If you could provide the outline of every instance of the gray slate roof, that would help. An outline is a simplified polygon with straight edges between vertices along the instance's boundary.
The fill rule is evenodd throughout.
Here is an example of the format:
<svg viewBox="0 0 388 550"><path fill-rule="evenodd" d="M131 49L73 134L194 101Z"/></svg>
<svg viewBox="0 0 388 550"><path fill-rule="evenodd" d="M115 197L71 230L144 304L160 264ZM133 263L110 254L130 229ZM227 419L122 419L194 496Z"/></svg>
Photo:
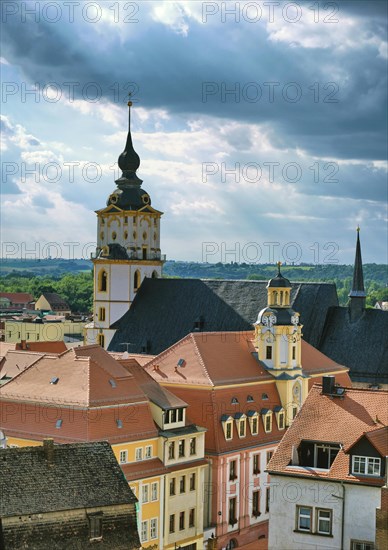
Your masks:
<svg viewBox="0 0 388 550"><path fill-rule="evenodd" d="M36 514L64 510L134 503L137 500L130 488L108 442L97 442L60 445L55 445L53 466L49 465L45 457L43 446L4 449L0 449L0 517Z"/></svg>
<svg viewBox="0 0 388 550"><path fill-rule="evenodd" d="M336 362L350 368L349 375L353 381L374 384L378 382L388 384L388 311L373 309L366 309L358 320L351 322L348 307L333 307L329 309L324 331L318 349Z"/></svg>
<svg viewBox="0 0 388 550"><path fill-rule="evenodd" d="M195 323L202 320L201 331L240 331L251 330L260 310L267 306L267 281L211 280L187 279L159 279L145 278L129 311L112 326L117 330L109 346L109 351L125 351L126 347L122 343L131 343L128 347L129 354L145 352L157 355L190 333L196 331ZM337 306L338 302L335 285L328 283L292 283L291 300L292 308L300 314L304 339L314 346L318 345L322 332L327 311L330 306Z"/></svg>

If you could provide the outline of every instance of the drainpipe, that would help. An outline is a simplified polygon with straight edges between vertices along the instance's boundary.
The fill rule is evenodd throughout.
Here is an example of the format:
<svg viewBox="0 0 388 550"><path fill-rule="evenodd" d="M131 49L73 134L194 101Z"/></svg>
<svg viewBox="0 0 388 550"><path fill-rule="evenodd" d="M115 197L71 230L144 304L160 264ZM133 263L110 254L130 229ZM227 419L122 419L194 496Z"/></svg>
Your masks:
<svg viewBox="0 0 388 550"><path fill-rule="evenodd" d="M342 492L342 510L341 529L341 550L344 550L344 533L345 513L345 486L343 482L341 482Z"/></svg>

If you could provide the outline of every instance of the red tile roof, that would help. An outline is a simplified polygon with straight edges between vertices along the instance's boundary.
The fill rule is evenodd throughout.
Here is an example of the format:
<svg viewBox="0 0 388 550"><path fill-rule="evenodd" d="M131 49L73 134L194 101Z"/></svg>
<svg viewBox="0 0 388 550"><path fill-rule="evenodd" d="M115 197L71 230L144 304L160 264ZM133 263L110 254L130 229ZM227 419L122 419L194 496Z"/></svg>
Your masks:
<svg viewBox="0 0 388 550"><path fill-rule="evenodd" d="M158 457L154 459L146 460L133 463L125 464L120 465L123 472L127 480L130 481L138 479L142 479L159 475L163 474L168 472L168 469L164 466L162 462Z"/></svg>
<svg viewBox="0 0 388 550"><path fill-rule="evenodd" d="M33 297L30 293L16 292L17 293L0 292L0 298L6 298L10 300L12 304L26 304L34 301Z"/></svg>
<svg viewBox="0 0 388 550"><path fill-rule="evenodd" d="M181 385L218 386L269 380L273 380L273 376L265 370L264 364L254 357L253 332L248 332L202 333L194 333L190 334L150 361L145 367L156 380L164 384L168 383ZM338 364L302 340L302 368L308 374L314 375L333 371L346 373L348 369ZM179 358L184 360L183 366L177 366Z"/></svg>
<svg viewBox="0 0 388 550"><path fill-rule="evenodd" d="M285 435L268 466L268 471L272 474L283 474L334 479L380 485L384 482L380 479L366 478L349 474L349 456L346 451L366 432L373 439L373 431L377 434L375 440L380 442L380 429L388 424L388 391L346 388L344 397L334 397L323 395L321 385L314 385L297 417ZM302 440L340 444L344 447L338 454L329 470L305 468L291 464L293 450L298 448Z"/></svg>
<svg viewBox="0 0 388 550"><path fill-rule="evenodd" d="M52 354L53 353L60 354L67 351L66 344L62 341L44 341L40 342L25 342L17 343L15 349L18 350L26 350L35 352L48 353Z"/></svg>
<svg viewBox="0 0 388 550"><path fill-rule="evenodd" d="M152 416L148 399L132 375L100 346L95 345L71 349L58 356L43 356L6 384L0 388L0 398L2 409L0 420L0 427L8 434L18 434L29 439L39 439L49 435L57 441L88 441L102 439L107 439L111 442L141 439L156 437L157 431ZM55 422L58 418L63 420L61 428L56 430ZM122 420L122 429L117 424L117 420ZM27 352L18 352L23 355ZM27 423L27 410L29 414Z"/></svg>

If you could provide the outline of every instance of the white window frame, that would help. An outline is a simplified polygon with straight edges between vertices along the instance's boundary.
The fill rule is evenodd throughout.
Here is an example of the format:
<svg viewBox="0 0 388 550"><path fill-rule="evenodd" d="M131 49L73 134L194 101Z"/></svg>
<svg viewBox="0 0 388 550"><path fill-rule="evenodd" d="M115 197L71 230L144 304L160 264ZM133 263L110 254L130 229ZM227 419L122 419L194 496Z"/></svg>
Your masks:
<svg viewBox="0 0 388 550"><path fill-rule="evenodd" d="M370 541L353 540L352 538L351 543L351 550L375 550L375 547L374 542Z"/></svg>
<svg viewBox="0 0 388 550"><path fill-rule="evenodd" d="M138 461L142 461L143 459L143 448L136 448L135 451L135 460Z"/></svg>
<svg viewBox="0 0 388 550"><path fill-rule="evenodd" d="M357 455L352 455L352 473L356 475L360 475L380 477L381 473L381 459L377 457L372 457ZM369 471L369 467L371 464L374 471L376 465L378 467L378 473L372 472L371 474ZM361 461L363 461L364 471L360 468L361 464ZM356 469L356 460L358 463L358 472Z"/></svg>
<svg viewBox="0 0 388 550"><path fill-rule="evenodd" d="M120 450L119 455L119 460L120 464L126 464L128 461L128 451L126 450Z"/></svg>
<svg viewBox="0 0 388 550"><path fill-rule="evenodd" d="M145 447L145 451L144 458L147 459L153 458L152 457L152 445L148 445Z"/></svg>
<svg viewBox="0 0 388 550"><path fill-rule="evenodd" d="M285 414L284 410L282 410L277 413L276 414L277 425L279 430L284 430L285 428ZM282 427L280 421L282 418Z"/></svg>
<svg viewBox="0 0 388 550"><path fill-rule="evenodd" d="M308 533L312 533L313 525L313 508L309 506L307 506L297 505L297 531L299 531ZM309 528L304 528L306 527L301 526L301 521L302 517L304 519L309 519ZM310 514L301 514L301 513L302 508L304 510L308 510Z"/></svg>
<svg viewBox="0 0 388 550"><path fill-rule="evenodd" d="M225 438L228 442L229 441L233 439L233 421L231 420L229 420L225 422ZM227 437L227 432L228 426L230 426L231 436L232 437Z"/></svg>
<svg viewBox="0 0 388 550"><path fill-rule="evenodd" d="M141 522L141 542L147 542L148 540L148 520L145 520Z"/></svg>
<svg viewBox="0 0 388 550"><path fill-rule="evenodd" d="M246 420L247 419L243 418L239 420L238 429L238 434L239 438L245 438L246 436L247 429L246 426ZM241 434L241 430L243 426L243 434Z"/></svg>
<svg viewBox="0 0 388 550"><path fill-rule="evenodd" d="M158 499L158 483L157 481L151 483L151 501L157 501Z"/></svg>
<svg viewBox="0 0 388 550"><path fill-rule="evenodd" d="M154 518L150 519L150 539L157 539L158 537L158 518Z"/></svg>
<svg viewBox="0 0 388 550"><path fill-rule="evenodd" d="M256 414L251 416L249 419L250 428L252 436L253 435L258 435L259 431L259 416L257 412ZM256 420L256 430L253 429L254 420Z"/></svg>
<svg viewBox="0 0 388 550"><path fill-rule="evenodd" d="M318 508L316 510L316 533L322 535L330 536L332 533L332 510L328 509ZM328 523L329 531L325 531L320 529L320 521L327 523ZM320 516L321 513L329 514L329 518L323 517Z"/></svg>
<svg viewBox="0 0 388 550"><path fill-rule="evenodd" d="M271 411L263 415L263 424L265 433L271 433L272 431L272 413ZM270 425L268 430L267 428L267 421L269 418L269 423Z"/></svg>
<svg viewBox="0 0 388 550"><path fill-rule="evenodd" d="M149 484L144 484L143 486L142 484L141 499L142 504L150 502L149 501L150 494L149 491Z"/></svg>

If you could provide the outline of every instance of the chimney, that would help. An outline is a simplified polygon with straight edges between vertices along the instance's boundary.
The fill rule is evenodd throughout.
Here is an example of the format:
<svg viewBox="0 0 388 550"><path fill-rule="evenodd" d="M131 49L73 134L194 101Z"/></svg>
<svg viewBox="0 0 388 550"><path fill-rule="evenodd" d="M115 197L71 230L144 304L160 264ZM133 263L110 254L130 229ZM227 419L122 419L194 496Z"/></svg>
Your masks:
<svg viewBox="0 0 388 550"><path fill-rule="evenodd" d="M52 438L48 438L43 440L43 444L44 454L49 466L53 466L54 462L54 439Z"/></svg>
<svg viewBox="0 0 388 550"><path fill-rule="evenodd" d="M322 376L322 394L325 395L333 395L335 390L335 376L332 375Z"/></svg>

